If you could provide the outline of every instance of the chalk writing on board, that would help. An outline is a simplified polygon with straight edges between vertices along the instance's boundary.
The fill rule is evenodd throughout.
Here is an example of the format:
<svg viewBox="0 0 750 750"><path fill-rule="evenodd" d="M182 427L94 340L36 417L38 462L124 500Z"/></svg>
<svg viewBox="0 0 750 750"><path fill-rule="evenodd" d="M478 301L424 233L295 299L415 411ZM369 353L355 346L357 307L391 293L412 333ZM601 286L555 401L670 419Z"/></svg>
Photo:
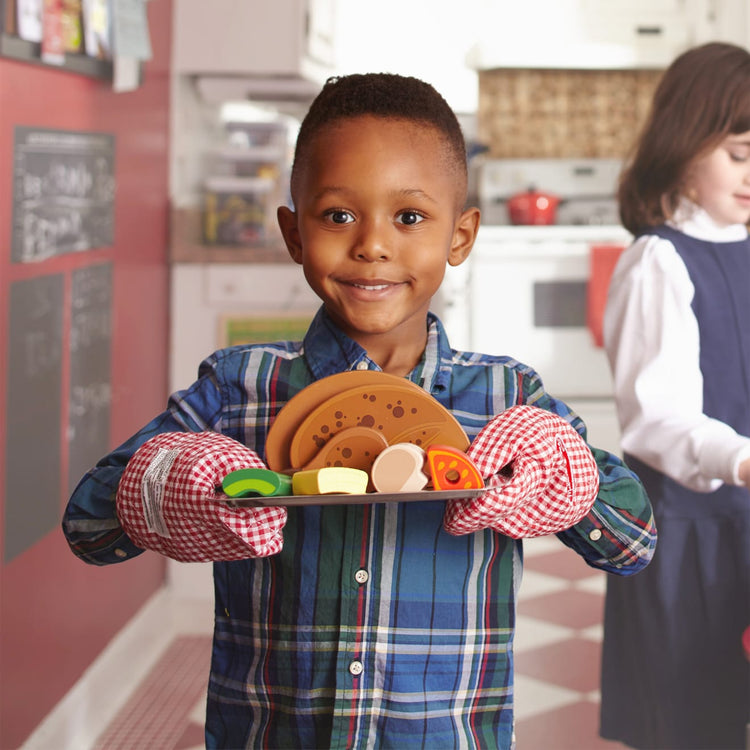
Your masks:
<svg viewBox="0 0 750 750"><path fill-rule="evenodd" d="M13 262L30 262L42 260L56 255L112 245L114 233L114 206L115 184L114 161L114 138L113 134L46 130L17 126L14 132L13 226L11 246Z"/></svg>
<svg viewBox="0 0 750 750"><path fill-rule="evenodd" d="M70 380L67 434L68 442L68 472L71 491L84 473L99 459L109 442L111 390L112 265L108 263L76 269L72 276L70 339Z"/></svg>

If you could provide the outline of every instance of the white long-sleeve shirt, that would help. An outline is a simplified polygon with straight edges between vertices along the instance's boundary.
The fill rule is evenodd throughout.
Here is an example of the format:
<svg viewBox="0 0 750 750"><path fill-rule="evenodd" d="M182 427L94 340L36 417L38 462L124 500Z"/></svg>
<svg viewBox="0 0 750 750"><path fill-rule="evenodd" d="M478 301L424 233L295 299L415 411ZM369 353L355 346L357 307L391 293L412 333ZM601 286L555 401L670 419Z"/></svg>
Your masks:
<svg viewBox="0 0 750 750"><path fill-rule="evenodd" d="M691 304L695 290L684 264L671 242L655 235L644 235L636 240L621 256L612 279L604 319L604 341L613 374L623 450L691 489L701 492L713 491L724 483L740 485L739 464L750 455L750 436L740 435L728 425L703 413L703 380L699 363L699 329ZM744 225L718 226L705 211L685 201L669 225L695 238L718 242L745 240L748 233Z"/></svg>

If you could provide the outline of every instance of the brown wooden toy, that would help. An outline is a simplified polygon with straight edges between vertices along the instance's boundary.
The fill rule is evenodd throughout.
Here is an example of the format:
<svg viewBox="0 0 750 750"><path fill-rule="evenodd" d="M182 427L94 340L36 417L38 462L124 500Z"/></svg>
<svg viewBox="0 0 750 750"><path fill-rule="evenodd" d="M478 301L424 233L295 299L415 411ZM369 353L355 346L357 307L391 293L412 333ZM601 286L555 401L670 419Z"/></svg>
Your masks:
<svg viewBox="0 0 750 750"><path fill-rule="evenodd" d="M375 461L381 452L388 447L388 443L381 433L371 428L356 426L345 429L333 436L313 458L301 469L314 469L328 467L347 467L360 469L369 473Z"/></svg>
<svg viewBox="0 0 750 750"><path fill-rule="evenodd" d="M468 437L454 416L426 391L404 378L377 371L349 371L325 378L310 385L294 396L281 410L270 428L266 442L266 463L274 471L287 471L307 466L339 432L355 427L366 427L381 433L388 445L407 441L425 447L436 442L464 451L469 447Z"/></svg>

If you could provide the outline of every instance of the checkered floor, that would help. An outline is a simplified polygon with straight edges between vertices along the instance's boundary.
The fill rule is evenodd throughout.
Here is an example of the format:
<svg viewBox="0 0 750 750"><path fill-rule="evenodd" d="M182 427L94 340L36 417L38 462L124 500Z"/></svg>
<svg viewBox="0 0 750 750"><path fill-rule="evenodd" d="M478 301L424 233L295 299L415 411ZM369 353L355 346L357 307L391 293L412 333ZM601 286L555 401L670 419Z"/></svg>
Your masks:
<svg viewBox="0 0 750 750"><path fill-rule="evenodd" d="M574 553L552 537L525 542L525 568L518 606L518 624L516 636L516 726L517 750L624 750L625 746L598 738L598 716L601 625L605 574L590 568ZM144 747L165 750L199 750L203 748L203 725L206 683L209 667L210 635L187 635L177 638L134 695L95 745L96 750L139 750Z"/></svg>

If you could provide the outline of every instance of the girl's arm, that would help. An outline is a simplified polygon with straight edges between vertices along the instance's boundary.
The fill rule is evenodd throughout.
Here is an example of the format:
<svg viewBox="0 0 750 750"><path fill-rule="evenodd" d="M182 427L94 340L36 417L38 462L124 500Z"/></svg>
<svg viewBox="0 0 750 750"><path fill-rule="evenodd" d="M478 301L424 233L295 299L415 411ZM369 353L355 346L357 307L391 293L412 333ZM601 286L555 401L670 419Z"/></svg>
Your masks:
<svg viewBox="0 0 750 750"><path fill-rule="evenodd" d="M604 323L605 344L613 373L617 407L622 431L622 449L692 490L703 492L713 491L723 483L740 484L739 465L750 453L750 441L722 422L703 414L703 380L699 363L699 331L691 306L694 290L685 266L671 242L654 236L638 238L623 255L612 279Z"/></svg>

